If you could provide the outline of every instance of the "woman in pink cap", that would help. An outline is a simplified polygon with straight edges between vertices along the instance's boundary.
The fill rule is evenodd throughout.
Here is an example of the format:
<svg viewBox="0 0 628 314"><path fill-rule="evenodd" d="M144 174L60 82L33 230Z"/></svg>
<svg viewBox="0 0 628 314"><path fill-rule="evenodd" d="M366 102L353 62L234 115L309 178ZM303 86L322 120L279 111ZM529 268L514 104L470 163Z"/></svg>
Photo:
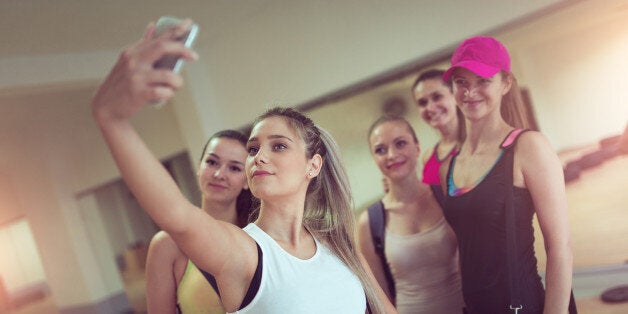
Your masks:
<svg viewBox="0 0 628 314"><path fill-rule="evenodd" d="M572 251L567 203L561 162L548 141L541 133L533 131L521 133L526 118L516 113L521 109L516 81L510 70L510 57L505 47L492 37L477 36L463 41L456 49L451 60L451 66L444 74L444 80L453 82L453 91L458 106L465 116L466 136L459 149L440 170L445 196L443 205L445 217L457 235L460 253L463 292L467 313L567 313L572 281ZM532 220L535 212L542 230L547 257L545 288L537 271Z"/></svg>

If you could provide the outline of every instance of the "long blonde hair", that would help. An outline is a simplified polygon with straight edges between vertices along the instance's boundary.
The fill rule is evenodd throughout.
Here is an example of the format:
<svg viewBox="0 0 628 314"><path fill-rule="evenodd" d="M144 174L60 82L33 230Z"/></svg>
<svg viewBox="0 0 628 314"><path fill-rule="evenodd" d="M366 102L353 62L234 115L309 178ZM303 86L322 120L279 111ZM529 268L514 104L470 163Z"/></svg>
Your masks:
<svg viewBox="0 0 628 314"><path fill-rule="evenodd" d="M328 132L316 126L312 120L296 110L289 108L276 107L269 110L256 119L253 126L267 118L277 116L282 117L298 132L306 147L305 152L307 158L311 158L318 153L323 159L322 167L318 176L312 179L307 191L305 209L303 217L303 224L316 238L327 246L338 258L342 260L359 279L364 289L369 306L373 313L382 313L383 309L370 279L358 256L355 238L355 226L352 195L346 170L341 160L339 148Z"/></svg>

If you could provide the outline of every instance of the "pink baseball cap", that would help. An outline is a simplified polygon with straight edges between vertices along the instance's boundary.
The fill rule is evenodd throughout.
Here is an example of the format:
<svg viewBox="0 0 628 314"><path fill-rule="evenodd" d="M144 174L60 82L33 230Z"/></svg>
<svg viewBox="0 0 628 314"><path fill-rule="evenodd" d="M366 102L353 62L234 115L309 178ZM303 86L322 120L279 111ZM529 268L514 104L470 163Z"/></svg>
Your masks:
<svg viewBox="0 0 628 314"><path fill-rule="evenodd" d="M443 81L449 81L452 71L457 67L462 67L467 69L484 78L488 78L503 70L510 73L510 57L508 52L504 45L494 38L486 36L471 37L463 41L455 50L451 59L451 67L443 74Z"/></svg>

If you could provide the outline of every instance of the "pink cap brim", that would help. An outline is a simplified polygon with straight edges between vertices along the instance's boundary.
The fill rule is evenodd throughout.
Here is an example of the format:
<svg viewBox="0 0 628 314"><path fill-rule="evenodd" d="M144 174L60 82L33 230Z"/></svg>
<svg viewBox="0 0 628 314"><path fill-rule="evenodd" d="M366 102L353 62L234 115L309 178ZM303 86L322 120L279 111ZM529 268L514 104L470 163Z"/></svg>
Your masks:
<svg viewBox="0 0 628 314"><path fill-rule="evenodd" d="M443 78L444 81L448 81L450 78L452 73L455 68L460 67L467 69L480 76L484 78L489 78L500 72L500 68L489 66L483 63L471 60L467 60L465 61L461 61L454 65L453 65L444 73Z"/></svg>

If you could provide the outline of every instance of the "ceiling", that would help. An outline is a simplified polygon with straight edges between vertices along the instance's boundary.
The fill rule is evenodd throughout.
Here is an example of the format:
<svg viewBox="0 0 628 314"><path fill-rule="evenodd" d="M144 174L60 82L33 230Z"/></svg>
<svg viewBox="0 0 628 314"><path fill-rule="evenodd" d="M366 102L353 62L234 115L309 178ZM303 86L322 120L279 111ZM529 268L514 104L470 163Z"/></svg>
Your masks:
<svg viewBox="0 0 628 314"><path fill-rule="evenodd" d="M131 30L143 29L148 21L153 21L164 14L180 17L188 17L198 21L203 21L203 29L200 35L207 43L211 39L221 35L221 30L241 22L265 7L269 0L242 1L208 1L198 0L174 1L152 0L59 0L52 1L41 0L1 0L0 5L0 36L2 43L0 50L0 59L14 57L108 50L118 50L130 42L134 42L141 34Z"/></svg>

